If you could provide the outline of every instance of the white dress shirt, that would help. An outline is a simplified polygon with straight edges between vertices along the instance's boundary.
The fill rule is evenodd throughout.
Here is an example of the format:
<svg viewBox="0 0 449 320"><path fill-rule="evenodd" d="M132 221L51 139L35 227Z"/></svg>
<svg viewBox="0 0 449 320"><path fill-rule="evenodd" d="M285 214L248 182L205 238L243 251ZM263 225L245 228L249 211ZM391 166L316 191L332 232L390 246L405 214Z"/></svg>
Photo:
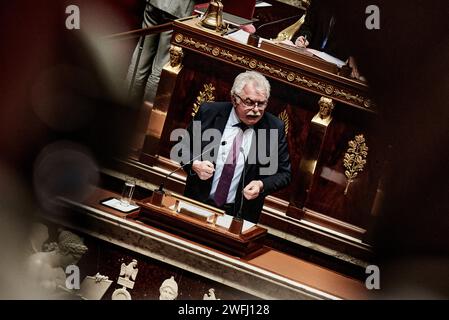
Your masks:
<svg viewBox="0 0 449 320"><path fill-rule="evenodd" d="M233 107L232 109L222 135L221 143L219 147L213 179L210 197L213 200L223 168L229 153L232 147L234 139L240 129L239 127L234 127L234 125L240 122L240 121ZM226 203L234 203L238 186L244 166L244 158L240 151L238 157L236 166L230 187ZM244 133L241 147L243 147L245 158L247 158L250 150L254 129L250 126ZM245 181L245 185L249 183L249 181ZM221 144L226 140L226 144Z"/></svg>

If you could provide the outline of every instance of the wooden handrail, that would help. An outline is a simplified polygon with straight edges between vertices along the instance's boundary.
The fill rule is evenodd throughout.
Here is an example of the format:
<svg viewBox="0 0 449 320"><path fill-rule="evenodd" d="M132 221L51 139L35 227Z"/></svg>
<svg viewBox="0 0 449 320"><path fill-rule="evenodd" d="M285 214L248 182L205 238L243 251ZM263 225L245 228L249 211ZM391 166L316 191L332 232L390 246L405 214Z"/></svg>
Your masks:
<svg viewBox="0 0 449 320"><path fill-rule="evenodd" d="M109 35L104 37L104 39L109 40L126 40L126 39L138 37L152 34L159 33L173 29L173 22L169 22L163 24L149 27L130 31Z"/></svg>
<svg viewBox="0 0 449 320"><path fill-rule="evenodd" d="M188 20L198 15L194 15L182 18L162 24L145 28L138 29L120 33L117 33L105 36L103 39L110 40L125 40L131 38L139 37L143 35L147 35L164 32L165 31L172 30L174 21L181 21Z"/></svg>

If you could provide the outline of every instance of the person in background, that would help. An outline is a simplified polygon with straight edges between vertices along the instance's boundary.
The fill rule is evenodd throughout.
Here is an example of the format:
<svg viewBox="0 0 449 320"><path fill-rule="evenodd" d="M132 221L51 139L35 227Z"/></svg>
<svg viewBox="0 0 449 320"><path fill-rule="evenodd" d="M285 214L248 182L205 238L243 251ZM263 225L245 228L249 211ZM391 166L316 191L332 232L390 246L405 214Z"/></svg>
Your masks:
<svg viewBox="0 0 449 320"><path fill-rule="evenodd" d="M135 49L128 69L126 80L132 101L140 101L143 95L144 100L153 103L155 98L158 85L163 66L169 61L169 55L170 41L172 34L172 30L156 34L147 35L144 39L143 45L138 64L139 48L140 40ZM146 0L142 27L145 28L162 24L170 21L175 18L180 18L188 16L192 14L196 0Z"/></svg>
<svg viewBox="0 0 449 320"><path fill-rule="evenodd" d="M292 41L284 41L284 42L298 47L309 48L328 53L328 54L346 62L351 69L351 77L363 80L358 70L355 60L346 47L342 45L341 38L346 36L340 14L337 13L340 5L339 1L325 0L312 0L310 6L307 11L306 18L297 33L293 36Z"/></svg>

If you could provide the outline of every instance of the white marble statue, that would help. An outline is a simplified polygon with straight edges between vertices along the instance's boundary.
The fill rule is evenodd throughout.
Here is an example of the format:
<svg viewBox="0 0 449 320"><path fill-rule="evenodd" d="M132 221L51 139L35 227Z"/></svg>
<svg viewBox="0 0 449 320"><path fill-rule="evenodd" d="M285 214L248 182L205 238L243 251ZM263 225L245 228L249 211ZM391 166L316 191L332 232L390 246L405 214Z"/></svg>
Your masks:
<svg viewBox="0 0 449 320"><path fill-rule="evenodd" d="M138 260L134 259L127 265L124 263L121 264L120 275L117 281L118 284L130 289L133 289L136 277L137 277L138 270L137 265L137 261Z"/></svg>
<svg viewBox="0 0 449 320"><path fill-rule="evenodd" d="M32 281L34 281L41 287L49 291L54 291L59 286L65 286L66 275L65 270L68 265L74 265L79 261L82 256L89 249L83 244L83 240L75 234L69 231L60 230L57 247L53 250L48 252L37 252L32 254L28 259L28 268Z"/></svg>
<svg viewBox="0 0 449 320"><path fill-rule="evenodd" d="M219 300L221 299L217 299L215 295L215 290L212 288L210 288L209 291L209 293L204 294L203 299L204 300Z"/></svg>
<svg viewBox="0 0 449 320"><path fill-rule="evenodd" d="M44 243L48 240L49 236L48 231L48 227L41 223L34 223L31 229L31 234L29 239L30 243L30 249L31 247L30 254L31 254L39 252L44 251L43 248Z"/></svg>
<svg viewBox="0 0 449 320"><path fill-rule="evenodd" d="M168 279L164 280L159 290L160 291L160 295L159 300L174 300L177 298L178 294L178 286L176 282L175 281L173 276L172 276Z"/></svg>

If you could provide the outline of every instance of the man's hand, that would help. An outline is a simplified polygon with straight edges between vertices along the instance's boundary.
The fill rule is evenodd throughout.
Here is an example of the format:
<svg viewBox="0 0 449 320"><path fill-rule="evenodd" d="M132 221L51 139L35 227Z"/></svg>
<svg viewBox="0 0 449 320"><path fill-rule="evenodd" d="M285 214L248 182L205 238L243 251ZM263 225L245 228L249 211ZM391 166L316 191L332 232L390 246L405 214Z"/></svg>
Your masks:
<svg viewBox="0 0 449 320"><path fill-rule="evenodd" d="M350 76L353 78L358 79L360 79L361 76L358 70L358 68L355 60L353 56L350 56L348 59L347 63L350 68L351 68L351 72Z"/></svg>
<svg viewBox="0 0 449 320"><path fill-rule="evenodd" d="M247 200L251 200L257 198L262 191L263 189L263 182L259 180L253 180L244 188L243 192L244 196Z"/></svg>
<svg viewBox="0 0 449 320"><path fill-rule="evenodd" d="M209 161L201 161L195 160L192 165L192 170L194 170L197 174L201 180L206 180L213 176L215 169L214 170L214 165Z"/></svg>
<svg viewBox="0 0 449 320"><path fill-rule="evenodd" d="M250 25L242 25L241 24L240 29L249 33L252 34L256 32L256 29L253 24L248 24Z"/></svg>
<svg viewBox="0 0 449 320"><path fill-rule="evenodd" d="M303 37L305 36L300 36L296 39L295 44L298 47L304 47L304 48L308 46L309 44L309 43L306 38Z"/></svg>

